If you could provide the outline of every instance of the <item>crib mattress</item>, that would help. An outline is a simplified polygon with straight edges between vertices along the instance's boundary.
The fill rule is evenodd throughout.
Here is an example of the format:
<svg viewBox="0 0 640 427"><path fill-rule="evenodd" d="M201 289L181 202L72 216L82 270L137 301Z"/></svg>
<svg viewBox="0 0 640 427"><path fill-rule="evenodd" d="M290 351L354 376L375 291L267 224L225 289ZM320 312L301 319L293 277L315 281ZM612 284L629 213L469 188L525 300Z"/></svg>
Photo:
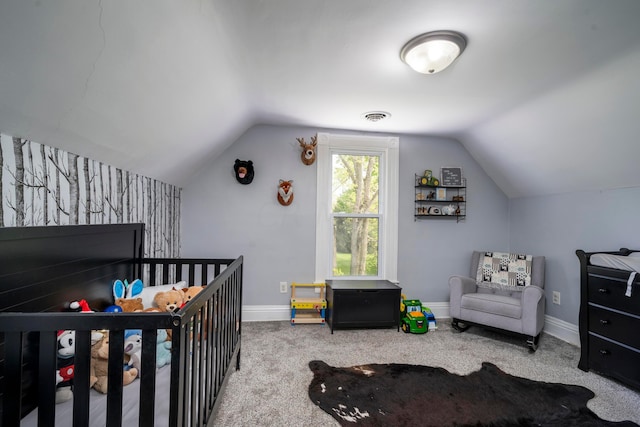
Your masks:
<svg viewBox="0 0 640 427"><path fill-rule="evenodd" d="M600 253L594 254L590 256L590 264L592 265L630 271L640 272L640 253L635 252L627 256L616 255Z"/></svg>
<svg viewBox="0 0 640 427"><path fill-rule="evenodd" d="M170 364L158 369L156 376L155 419L154 426L159 427L168 426L169 414L169 407L168 403L170 386ZM138 422L140 391L140 380L138 379L123 388L123 405L122 409L123 417L122 426L137 426ZM91 388L90 393L90 427L104 427L106 420L106 412L107 396ZM56 405L55 425L62 427L72 426L73 399ZM20 427L35 427L38 423L37 408L21 420Z"/></svg>

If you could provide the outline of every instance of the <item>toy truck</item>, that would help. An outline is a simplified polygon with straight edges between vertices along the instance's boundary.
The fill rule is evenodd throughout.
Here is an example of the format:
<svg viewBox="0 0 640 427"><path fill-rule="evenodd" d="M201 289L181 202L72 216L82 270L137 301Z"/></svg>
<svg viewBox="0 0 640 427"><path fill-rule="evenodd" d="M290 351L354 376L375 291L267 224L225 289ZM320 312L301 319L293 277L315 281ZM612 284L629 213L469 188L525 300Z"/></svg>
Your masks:
<svg viewBox="0 0 640 427"><path fill-rule="evenodd" d="M422 334L436 329L435 322L435 317L429 308L423 306L420 300L414 299L404 299L404 295L401 304L401 328L406 333Z"/></svg>

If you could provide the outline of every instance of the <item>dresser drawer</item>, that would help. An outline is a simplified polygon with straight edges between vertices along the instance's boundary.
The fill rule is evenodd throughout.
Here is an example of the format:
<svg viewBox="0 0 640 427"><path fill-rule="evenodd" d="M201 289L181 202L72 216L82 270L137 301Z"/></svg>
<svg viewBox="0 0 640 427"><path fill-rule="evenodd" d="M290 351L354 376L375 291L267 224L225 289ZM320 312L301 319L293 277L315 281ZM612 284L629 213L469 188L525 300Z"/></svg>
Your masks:
<svg viewBox="0 0 640 427"><path fill-rule="evenodd" d="M632 286L632 293L631 297L625 296L627 286L627 282L621 279L601 277L589 274L588 299L589 302L623 311L640 316L640 283L636 282L640 278L640 274L637 275L636 280Z"/></svg>
<svg viewBox="0 0 640 427"><path fill-rule="evenodd" d="M640 322L640 317L633 316L616 312L591 305L589 307L589 331L622 343L640 350Z"/></svg>
<svg viewBox="0 0 640 427"><path fill-rule="evenodd" d="M618 379L635 387L640 389L640 351L624 347L590 334L589 337L589 369L602 374Z"/></svg>

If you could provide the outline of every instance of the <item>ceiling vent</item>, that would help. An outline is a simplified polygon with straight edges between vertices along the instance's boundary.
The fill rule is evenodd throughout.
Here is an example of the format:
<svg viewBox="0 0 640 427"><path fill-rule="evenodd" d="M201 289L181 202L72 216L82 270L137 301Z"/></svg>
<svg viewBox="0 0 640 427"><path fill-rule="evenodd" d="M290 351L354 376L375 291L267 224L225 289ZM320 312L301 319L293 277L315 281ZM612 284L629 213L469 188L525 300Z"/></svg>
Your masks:
<svg viewBox="0 0 640 427"><path fill-rule="evenodd" d="M367 121L373 122L377 122L387 118L390 117L390 114L385 112L379 111L372 111L370 112L364 113L363 116Z"/></svg>

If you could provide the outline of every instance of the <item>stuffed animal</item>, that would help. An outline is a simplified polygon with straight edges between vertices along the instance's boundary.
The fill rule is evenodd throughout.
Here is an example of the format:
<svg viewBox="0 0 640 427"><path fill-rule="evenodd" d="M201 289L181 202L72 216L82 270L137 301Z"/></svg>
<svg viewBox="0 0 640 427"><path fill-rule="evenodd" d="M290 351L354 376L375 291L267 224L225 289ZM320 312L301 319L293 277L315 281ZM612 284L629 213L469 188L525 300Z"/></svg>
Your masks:
<svg viewBox="0 0 640 427"><path fill-rule="evenodd" d="M93 312L89 306L86 300L82 299L82 300L73 301L68 304L68 306L62 311L69 312Z"/></svg>
<svg viewBox="0 0 640 427"><path fill-rule="evenodd" d="M173 289L172 290L157 293L154 298L154 302L157 307L167 312L174 312L178 311L181 307L183 303L183 292Z"/></svg>
<svg viewBox="0 0 640 427"><path fill-rule="evenodd" d="M98 391L106 394L108 389L108 383L107 379L108 369L109 336L107 331L102 339L92 346L91 353L90 376L90 386L94 388ZM138 374L137 368L132 368L128 370L123 370L123 385L127 385L134 381Z"/></svg>
<svg viewBox="0 0 640 427"><path fill-rule="evenodd" d="M314 163L316 156L317 136L312 136L309 144L305 143L304 138L296 138L302 148L301 157L302 162L306 165L310 165Z"/></svg>
<svg viewBox="0 0 640 427"><path fill-rule="evenodd" d="M254 177L254 169L252 160L246 161L236 159L234 165L235 179L240 183L244 185L250 184Z"/></svg>
<svg viewBox="0 0 640 427"><path fill-rule="evenodd" d="M293 180L286 181L281 179L280 178L278 188L277 199L280 204L284 206L290 205L293 201L294 197L293 190L292 186Z"/></svg>
<svg viewBox="0 0 640 427"><path fill-rule="evenodd" d="M71 399L73 395L72 389L74 374L75 338L75 331L69 330L63 330L58 332L57 343L57 360L56 383L57 387L56 392L56 403L61 403ZM102 339L104 335L95 331L91 331L91 344L93 345Z"/></svg>
<svg viewBox="0 0 640 427"><path fill-rule="evenodd" d="M56 403L61 403L69 400L73 397L72 389L72 385L74 374L75 336L75 331L67 330L58 331L57 342L57 370Z"/></svg>
<svg viewBox="0 0 640 427"><path fill-rule="evenodd" d="M156 361L156 367L159 368L171 363L171 341L166 340L168 339L167 332L164 330L158 330L157 335Z"/></svg>
<svg viewBox="0 0 640 427"><path fill-rule="evenodd" d="M135 312L144 310L142 298L117 298L114 305L121 307L123 312Z"/></svg>
<svg viewBox="0 0 640 427"><path fill-rule="evenodd" d="M131 366L136 369L140 376L141 368L142 344L142 331L131 331L132 333L127 335L125 332L124 351L129 357L129 361L126 363L130 370Z"/></svg>
<svg viewBox="0 0 640 427"><path fill-rule="evenodd" d="M183 306L187 303L194 297L203 290L204 286L190 286L182 289L183 293Z"/></svg>
<svg viewBox="0 0 640 427"><path fill-rule="evenodd" d="M143 283L139 278L130 283L126 279L123 283L121 280L115 280L114 282L113 289L114 299L121 298L133 298L139 295L142 291L144 287Z"/></svg>
<svg viewBox="0 0 640 427"><path fill-rule="evenodd" d="M123 312L131 312L142 311L144 308L142 298L138 297L141 294L144 287L142 282L139 278L130 283L130 285L126 279L123 283L121 280L116 280L113 286L113 290L115 305L121 307Z"/></svg>

